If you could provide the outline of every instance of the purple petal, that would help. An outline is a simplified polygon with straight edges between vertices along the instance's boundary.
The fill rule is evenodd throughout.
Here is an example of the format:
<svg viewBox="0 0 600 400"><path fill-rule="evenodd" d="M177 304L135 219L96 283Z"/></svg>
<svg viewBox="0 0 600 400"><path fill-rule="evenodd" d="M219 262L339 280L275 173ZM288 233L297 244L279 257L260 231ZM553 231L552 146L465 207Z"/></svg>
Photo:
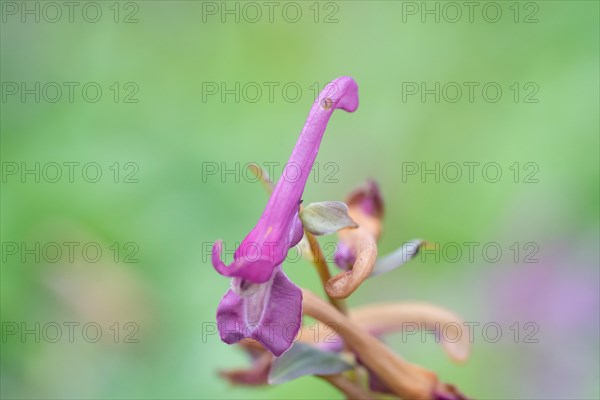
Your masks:
<svg viewBox="0 0 600 400"><path fill-rule="evenodd" d="M269 280L273 273L273 263L271 254L263 254L258 245L245 247L240 246L235 254L240 253L240 249L246 249L247 251L243 253L243 258L235 259L233 263L229 266L225 265L220 259L222 248L222 241L216 241L213 246L212 251L212 264L219 274L229 277L239 277L257 283L263 283ZM285 254L288 254L286 249Z"/></svg>
<svg viewBox="0 0 600 400"><path fill-rule="evenodd" d="M378 184L375 180L370 179L362 186L356 189L348 195L347 202L350 206L358 205L364 213L373 217L380 218L383 216L384 210L383 198Z"/></svg>
<svg viewBox="0 0 600 400"><path fill-rule="evenodd" d="M319 342L315 344L316 347L324 351L335 352L341 352L344 348L344 342L342 338L338 335L334 335L332 336L328 335L328 336L323 342Z"/></svg>
<svg viewBox="0 0 600 400"><path fill-rule="evenodd" d="M334 261L337 266L343 270L348 271L352 268L356 260L356 255L354 251L347 245L343 242L339 241L336 252L334 257Z"/></svg>
<svg viewBox="0 0 600 400"><path fill-rule="evenodd" d="M292 229L291 228L290 233L289 240L290 248L297 245L300 241L302 238L304 234L304 229L301 221L298 215L298 213L296 213L296 215L293 220Z"/></svg>
<svg viewBox="0 0 600 400"><path fill-rule="evenodd" d="M349 112L355 111L358 106L358 88L356 82L351 77L340 77L328 84L320 94L317 101L313 104L299 138L282 175L268 203L263 216L277 221L290 220L297 210L306 183L317 155L322 138L333 111L339 108Z"/></svg>
<svg viewBox="0 0 600 400"><path fill-rule="evenodd" d="M302 312L302 292L285 275L278 265L272 278L265 283L257 285L258 289L248 296L240 296L231 289L226 293L218 307L217 320L221 339L228 344L236 343L245 338L252 338L258 341L273 354L279 356L291 347L301 326Z"/></svg>
<svg viewBox="0 0 600 400"><path fill-rule="evenodd" d="M352 113L358 106L358 87L351 77L340 77L326 86L311 109L303 129L287 164L283 174L276 186L257 224L242 242L234 255L234 262L228 267L220 259L220 242L214 243L212 260L213 266L221 275L240 277L258 283L266 282L276 266L280 265L287 255L288 250L301 239L298 228L297 215L303 191L317 155L322 138L328 122L334 110L340 108Z"/></svg>

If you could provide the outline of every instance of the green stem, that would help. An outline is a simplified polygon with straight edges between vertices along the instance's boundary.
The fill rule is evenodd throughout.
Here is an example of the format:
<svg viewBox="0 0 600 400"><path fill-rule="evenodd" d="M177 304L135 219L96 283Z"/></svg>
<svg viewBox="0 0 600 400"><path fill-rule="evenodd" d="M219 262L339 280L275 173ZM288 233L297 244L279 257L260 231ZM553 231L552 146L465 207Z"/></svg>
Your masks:
<svg viewBox="0 0 600 400"><path fill-rule="evenodd" d="M309 244L314 266L316 267L319 276L324 287L328 280L332 278L326 261L320 246L316 238L310 233L305 230L305 234ZM347 309L345 301L346 300L333 298L326 293L328 298L329 302L341 312L347 315Z"/></svg>

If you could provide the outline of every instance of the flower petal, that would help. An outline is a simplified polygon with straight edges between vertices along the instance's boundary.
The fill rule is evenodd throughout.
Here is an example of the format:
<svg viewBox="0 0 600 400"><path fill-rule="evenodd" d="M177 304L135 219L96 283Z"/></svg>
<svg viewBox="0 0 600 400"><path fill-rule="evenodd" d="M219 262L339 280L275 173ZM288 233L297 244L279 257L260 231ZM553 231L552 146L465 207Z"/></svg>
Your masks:
<svg viewBox="0 0 600 400"><path fill-rule="evenodd" d="M434 373L416 365L407 362L395 354L380 341L359 326L355 322L321 299L310 291L303 290L303 301L305 314L331 326L335 326L338 333L351 350L355 352L361 361L365 365L380 378L382 382L401 398L420 399L431 399L435 388L440 388L440 383Z"/></svg>
<svg viewBox="0 0 600 400"><path fill-rule="evenodd" d="M376 243L381 231L381 224L380 217L383 211L383 205L377 184L373 181L369 181L365 188L358 189L348 197L349 213L350 217L358 223L359 228L351 230L342 230L338 232L339 240L335 260L336 264L346 271L335 276L328 281L325 288L329 296L335 298L345 298L352 294L371 274L377 259L378 252Z"/></svg>
<svg viewBox="0 0 600 400"><path fill-rule="evenodd" d="M384 208L384 203L378 183L374 180L368 179L364 185L356 189L349 194L346 200L349 206L353 207L355 206L360 208L362 212L372 217L379 219L383 218Z"/></svg>
<svg viewBox="0 0 600 400"><path fill-rule="evenodd" d="M261 219L266 221L268 226L272 226L275 231L274 236L281 234L281 229L276 225L281 225L283 221L290 221L297 211L307 181L318 152L327 125L334 111L339 108L349 112L355 111L358 106L358 88L356 82L351 77L340 77L328 84L321 92L317 100L312 107L296 144L281 176L266 206ZM286 233L289 233L289 226L285 225Z"/></svg>
<svg viewBox="0 0 600 400"><path fill-rule="evenodd" d="M353 365L347 362L338 354L321 350L315 347L297 341L287 352L273 361L269 375L268 380L270 384L281 384L306 375L331 375L340 373L354 368Z"/></svg>
<svg viewBox="0 0 600 400"><path fill-rule="evenodd" d="M347 245L343 242L339 241L336 250L334 257L334 263L340 268L346 271L351 270L356 261L356 255L352 249Z"/></svg>
<svg viewBox="0 0 600 400"><path fill-rule="evenodd" d="M421 248L426 243L422 240L418 239L417 240L413 240L404 244L397 250L389 254L378 259L370 276L376 276L393 270L401 266L418 254Z"/></svg>
<svg viewBox="0 0 600 400"><path fill-rule="evenodd" d="M410 328L415 330L424 329L431 331L435 331L437 336L441 339L441 344L448 355L454 362L463 363L469 358L471 340L469 331L461 318L452 312L441 307L426 303L385 303L365 306L353 309L351 313L351 319L366 330L376 335L382 335Z"/></svg>
<svg viewBox="0 0 600 400"><path fill-rule="evenodd" d="M328 295L334 298L346 298L352 294L371 274L376 261L378 252L375 237L360 228L356 230L356 235L352 236L353 243L351 245L356 253L355 261L351 269L340 273L328 280L325 286L325 289Z"/></svg>
<svg viewBox="0 0 600 400"><path fill-rule="evenodd" d="M305 186L318 152L323 135L334 110L339 108L352 112L358 107L358 88L355 81L349 77L340 77L325 87L312 107L282 176L275 187L259 220L253 229L244 239L234 255L234 263L228 267L220 259L220 242L214 243L212 261L216 270L223 275L239 277L258 283L266 282L274 270L286 258L288 250L301 239L297 227L297 214ZM251 171L257 172L257 168L250 166ZM261 177L268 187L266 178ZM256 259L250 257L256 255Z"/></svg>
<svg viewBox="0 0 600 400"><path fill-rule="evenodd" d="M290 248L297 245L301 241L303 237L304 233L302 222L299 217L299 214L297 213L293 220L292 227L290 231L289 242Z"/></svg>
<svg viewBox="0 0 600 400"><path fill-rule="evenodd" d="M214 243L212 250L212 264L219 274L229 277L237 277L257 283L263 283L269 280L273 273L273 262L275 261L270 259L273 254L262 254L268 252L264 249L270 246L260 247L258 243L255 243L255 246L240 246L236 252L237 259L229 266L223 263L221 259L222 245L222 241L219 240ZM239 254L243 254L244 258L239 258Z"/></svg>
<svg viewBox="0 0 600 400"><path fill-rule="evenodd" d="M302 327L297 338L298 341L315 347L323 351L330 352L342 352L344 349L344 343L341 337L336 333L335 329L325 324L315 324L308 326L306 325Z"/></svg>
<svg viewBox="0 0 600 400"><path fill-rule="evenodd" d="M333 233L345 228L357 228L358 224L348 215L348 207L343 202L335 201L327 201L325 202L319 202L310 204L300 211L299 216L305 229L309 232L315 235L324 235Z"/></svg>
<svg viewBox="0 0 600 400"><path fill-rule="evenodd" d="M217 316L218 327L221 338L225 343L231 344L236 343L245 338L251 338L258 341L273 354L278 356L290 348L301 326L302 310L302 291L289 281L279 266L277 266L271 279L262 285L252 294L246 297L239 296L232 289L226 293L218 307Z"/></svg>

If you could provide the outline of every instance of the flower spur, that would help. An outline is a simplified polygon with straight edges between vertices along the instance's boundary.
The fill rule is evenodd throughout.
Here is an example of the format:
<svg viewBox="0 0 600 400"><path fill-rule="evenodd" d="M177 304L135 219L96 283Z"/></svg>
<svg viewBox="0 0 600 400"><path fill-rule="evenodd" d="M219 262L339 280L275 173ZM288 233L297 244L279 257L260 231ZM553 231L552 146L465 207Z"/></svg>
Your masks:
<svg viewBox="0 0 600 400"><path fill-rule="evenodd" d="M302 313L302 292L284 274L281 267L289 249L297 244L303 236L303 226L298 214L303 192L328 122L334 110L341 109L352 113L358 106L358 87L351 77L340 77L327 85L313 105L286 167L294 166L299 172L299 176L292 180L283 175L278 182L258 222L235 251L233 262L228 266L221 259L222 241L214 242L212 253L212 263L217 272L232 279L231 287L220 302L217 313L217 320L221 339L228 344L236 343L245 338L252 338L257 340L276 356L280 355L290 347L301 325Z"/></svg>

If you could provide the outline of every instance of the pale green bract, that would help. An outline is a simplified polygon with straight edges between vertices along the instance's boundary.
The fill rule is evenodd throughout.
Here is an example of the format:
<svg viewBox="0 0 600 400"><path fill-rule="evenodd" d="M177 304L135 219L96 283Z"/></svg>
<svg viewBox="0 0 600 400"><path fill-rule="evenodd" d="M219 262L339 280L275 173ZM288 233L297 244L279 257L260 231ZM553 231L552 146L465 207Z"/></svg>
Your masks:
<svg viewBox="0 0 600 400"><path fill-rule="evenodd" d="M287 352L273 361L268 378L269 384L280 384L308 375L334 375L354 368L353 365L347 362L338 354L322 350L310 345L304 343L296 342Z"/></svg>
<svg viewBox="0 0 600 400"><path fill-rule="evenodd" d="M305 229L315 235L325 235L334 233L341 229L348 228L357 228L358 224L348 215L348 208L345 203L337 201L326 201L324 202L318 202L310 204L300 211L299 216Z"/></svg>

